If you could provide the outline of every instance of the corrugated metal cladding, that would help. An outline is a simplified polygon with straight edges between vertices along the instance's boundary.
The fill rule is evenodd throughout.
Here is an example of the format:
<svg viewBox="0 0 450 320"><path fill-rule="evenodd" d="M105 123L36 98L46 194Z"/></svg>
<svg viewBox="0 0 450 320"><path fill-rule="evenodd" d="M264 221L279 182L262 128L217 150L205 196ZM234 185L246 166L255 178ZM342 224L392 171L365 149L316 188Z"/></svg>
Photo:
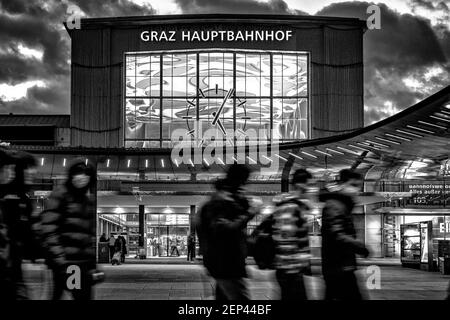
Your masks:
<svg viewBox="0 0 450 320"><path fill-rule="evenodd" d="M105 147L123 147L123 141L123 61L125 52L211 48L224 48L291 51L309 51L311 59L310 86L311 138L316 138L334 135L338 132L363 127L363 41L364 25L362 21L355 19L308 17L273 17L269 19L259 18L226 18L218 19L216 15L213 21L207 17L187 18L179 15L179 19L161 20L154 17L134 19L101 19L83 20L81 30L71 30L72 46L71 140L73 146ZM262 30L287 29L293 29L295 36L288 42L145 42L140 39L140 32L150 30Z"/></svg>
<svg viewBox="0 0 450 320"><path fill-rule="evenodd" d="M58 128L66 128L70 127L70 115L26 115L2 114L0 117L0 126L23 125L33 125L37 126L42 125L54 126Z"/></svg>

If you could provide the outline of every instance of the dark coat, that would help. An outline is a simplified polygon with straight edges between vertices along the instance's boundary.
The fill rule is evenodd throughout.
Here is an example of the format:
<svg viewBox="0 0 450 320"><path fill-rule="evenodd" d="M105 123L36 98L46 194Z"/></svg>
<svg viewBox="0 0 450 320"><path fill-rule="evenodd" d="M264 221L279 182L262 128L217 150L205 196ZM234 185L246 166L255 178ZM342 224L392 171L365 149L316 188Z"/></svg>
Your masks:
<svg viewBox="0 0 450 320"><path fill-rule="evenodd" d="M8 297L15 297L18 299L27 299L27 294L24 285L22 266L23 259L29 259L33 260L38 257L40 249L33 229L31 220L32 210L31 200L24 194L21 197L14 194L5 194L0 201L0 230L0 278L8 283L11 290Z"/></svg>
<svg viewBox="0 0 450 320"><path fill-rule="evenodd" d="M195 247L195 237L191 235L190 234L187 238L187 246L192 248Z"/></svg>
<svg viewBox="0 0 450 320"><path fill-rule="evenodd" d="M367 255L368 252L364 245L364 243L356 239L356 232L351 214L355 205L351 197L337 192L322 194L319 199L325 203L322 214L322 271L325 276L336 274L347 271L352 271L356 270L356 254Z"/></svg>
<svg viewBox="0 0 450 320"><path fill-rule="evenodd" d="M122 254L127 254L126 240L125 239L123 236L120 236L116 239L115 244L115 252L119 252Z"/></svg>
<svg viewBox="0 0 450 320"><path fill-rule="evenodd" d="M31 155L24 153L15 151L1 152L0 167L4 165L14 165L14 178L7 184L0 185L0 296L8 298L19 299L28 299L22 271L22 260L27 259L34 260L39 257L40 248L36 234L33 228L33 208L32 203L27 193L29 190L29 186L25 184L24 171L34 165L34 159Z"/></svg>
<svg viewBox="0 0 450 320"><path fill-rule="evenodd" d="M205 266L213 278L237 278L246 276L245 261L247 254L247 242L246 227L249 220L248 212L249 208L248 202L243 196L235 195L225 191L217 191L211 198L199 211L197 218L197 232Z"/></svg>
<svg viewBox="0 0 450 320"><path fill-rule="evenodd" d="M75 194L63 186L53 192L48 200L46 209L42 214L41 230L47 261L51 267L61 267L72 264L81 265L95 265L95 210L92 199L87 194Z"/></svg>
<svg viewBox="0 0 450 320"><path fill-rule="evenodd" d="M3 219L8 231L8 235L11 245L11 254L12 258L17 259L21 261L24 258L33 260L39 249L36 245L32 223L32 215L33 207L30 200L27 195L18 196L14 194L6 194L0 201L0 210L2 213Z"/></svg>

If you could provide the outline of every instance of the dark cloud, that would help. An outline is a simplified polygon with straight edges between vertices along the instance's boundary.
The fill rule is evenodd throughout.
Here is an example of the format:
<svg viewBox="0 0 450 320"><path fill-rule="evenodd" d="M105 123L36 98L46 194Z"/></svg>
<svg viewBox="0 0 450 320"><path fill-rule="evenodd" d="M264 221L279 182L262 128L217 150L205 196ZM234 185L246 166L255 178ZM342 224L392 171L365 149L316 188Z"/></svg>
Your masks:
<svg viewBox="0 0 450 320"><path fill-rule="evenodd" d="M147 5L139 5L129 0L104 0L100 1L84 0L75 0L70 2L77 5L86 15L90 17L99 16L103 17L116 16L131 16L149 14L155 14L155 12L151 6Z"/></svg>
<svg viewBox="0 0 450 320"><path fill-rule="evenodd" d="M69 55L68 41L62 37L61 32L56 29L54 25L50 24L46 21L36 17L26 14L21 14L12 16L5 14L0 14L0 42L6 46L8 45L17 51L17 45L22 44L28 47L43 51L43 59L44 69L50 69L56 74L63 74L68 72L67 58ZM0 56L0 65L5 65L4 61L12 58L7 55ZM14 80L9 77L10 81ZM0 81L4 80L2 77Z"/></svg>
<svg viewBox="0 0 450 320"><path fill-rule="evenodd" d="M450 60L450 10L449 6L444 1L438 0L410 0L410 4L412 8L413 13L418 14L424 15L433 19L433 28L436 33L441 44L444 52L446 54L447 60Z"/></svg>
<svg viewBox="0 0 450 320"><path fill-rule="evenodd" d="M73 4L79 7L86 17L98 17L155 14L154 10L149 5L138 5L129 0L105 0L101 1L81 0L33 0L0 0L0 84L15 85L25 81L42 80L47 86L29 88L26 97L13 101L0 100L0 112L29 113L68 113L70 107L69 103L70 91L70 39L62 24L66 18L68 6ZM20 45L43 52L42 61L35 58L22 55L19 49Z"/></svg>
<svg viewBox="0 0 450 320"><path fill-rule="evenodd" d="M12 0L0 0L0 84L14 85L25 81L42 80L46 87L33 87L28 90L26 97L15 101L5 101L0 99L0 112L31 113L69 113L70 71L69 67L70 51L69 37L61 24L66 17L68 4L76 4L87 17L98 17L155 14L154 10L147 5L138 5L129 0L106 0L102 1L84 0ZM405 108L433 93L450 83L450 32L448 23L449 7L444 0L410 0L409 3L414 11L424 10L438 16L432 25L428 20L415 16L396 12L381 3L381 30L368 30L364 35L365 71L365 89L366 123L370 123L388 116L394 111ZM183 13L227 13L282 14L307 14L301 11L292 9L282 0L273 0L266 2L253 0L175 0ZM333 4L320 10L317 15L367 18L366 10L370 3L352 2ZM22 45L43 52L42 60L22 55L18 49ZM414 89L405 79L419 84ZM433 68L442 72L430 72ZM392 108L385 107L386 101L388 106L392 103Z"/></svg>
<svg viewBox="0 0 450 320"><path fill-rule="evenodd" d="M70 86L70 78L65 77L61 77L60 81L55 81L48 87L41 87L35 86L28 89L27 93L27 97L29 100L36 101L39 105L50 106L56 106L68 104L70 100L70 95L68 95L63 91L66 87Z"/></svg>
<svg viewBox="0 0 450 320"><path fill-rule="evenodd" d="M282 0L271 0L267 2L261 2L254 0L213 0L215 1L207 0L176 0L183 13L191 14L198 13L224 13L233 14L237 13L246 14L301 14L305 15L308 14L299 10L292 9Z"/></svg>
<svg viewBox="0 0 450 320"><path fill-rule="evenodd" d="M447 4L444 1L440 0L410 0L409 2L413 10L417 8L423 8L432 11L443 11L448 13L449 12L449 8Z"/></svg>
<svg viewBox="0 0 450 320"><path fill-rule="evenodd" d="M409 106L450 84L449 45L443 37L449 39L448 30L442 30L440 35L432 25L429 20L408 14L400 14L383 4L379 4L381 11L381 30L367 30L364 36L364 46L366 123L368 124L392 114L386 109L385 102L392 103L394 110L401 110ZM365 20L369 16L366 12L367 8L372 3L360 2L346 2L329 5L318 12L316 15L350 17L357 17ZM429 72L432 68L443 71L436 76ZM424 7L430 4L425 1L421 1ZM415 88L410 84L416 84Z"/></svg>
<svg viewBox="0 0 450 320"><path fill-rule="evenodd" d="M52 80L47 82L45 87L35 86L29 88L25 97L12 101L6 101L0 98L0 113L12 113L19 114L24 113L33 114L64 114L68 113L70 101L70 95L66 88L70 88L70 77L64 76L60 76ZM68 108L63 108L60 106L65 106Z"/></svg>

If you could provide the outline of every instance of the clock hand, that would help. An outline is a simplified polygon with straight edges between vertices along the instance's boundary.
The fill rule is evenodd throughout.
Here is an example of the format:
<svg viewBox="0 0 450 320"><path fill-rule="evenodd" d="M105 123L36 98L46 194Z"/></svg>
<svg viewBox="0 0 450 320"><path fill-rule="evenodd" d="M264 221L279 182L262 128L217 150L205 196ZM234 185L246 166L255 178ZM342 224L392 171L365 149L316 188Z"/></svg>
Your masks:
<svg viewBox="0 0 450 320"><path fill-rule="evenodd" d="M224 106L226 102L230 97L233 94L234 90L232 87L227 93L220 107L216 113L214 118L212 122L212 125L215 125L217 122L219 118L221 113L222 113Z"/></svg>
<svg viewBox="0 0 450 320"><path fill-rule="evenodd" d="M219 118L217 121L217 126L218 124L219 128L222 132L225 137L226 135L226 131L221 121L220 120ZM216 114L216 112L213 112L212 115L215 116Z"/></svg>
<svg viewBox="0 0 450 320"><path fill-rule="evenodd" d="M226 136L226 131L221 121L220 122L220 118L217 122L218 125L224 136Z"/></svg>

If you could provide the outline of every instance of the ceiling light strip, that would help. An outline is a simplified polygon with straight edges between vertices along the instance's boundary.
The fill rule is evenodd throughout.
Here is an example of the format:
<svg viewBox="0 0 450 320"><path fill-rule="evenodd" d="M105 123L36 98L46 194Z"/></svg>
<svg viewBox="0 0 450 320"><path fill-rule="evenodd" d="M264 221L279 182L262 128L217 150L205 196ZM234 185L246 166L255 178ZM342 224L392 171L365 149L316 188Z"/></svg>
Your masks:
<svg viewBox="0 0 450 320"><path fill-rule="evenodd" d="M337 146L336 148L344 151L348 153L352 153L351 154L360 156L361 155L357 152L340 146Z"/></svg>
<svg viewBox="0 0 450 320"><path fill-rule="evenodd" d="M303 151L300 152L303 154L309 156L313 158L317 159L318 157L307 152Z"/></svg>
<svg viewBox="0 0 450 320"><path fill-rule="evenodd" d="M288 154L300 160L305 160L303 158L297 155L290 152L288 152Z"/></svg>
<svg viewBox="0 0 450 320"><path fill-rule="evenodd" d="M363 148L350 144L348 144L348 146L356 148L364 151L371 152L371 150Z"/></svg>
<svg viewBox="0 0 450 320"><path fill-rule="evenodd" d="M387 133L385 133L385 135L390 137L405 141L411 142L413 140L408 138L407 138L393 134Z"/></svg>
<svg viewBox="0 0 450 320"><path fill-rule="evenodd" d="M375 135L375 139L386 142L398 145L402 144L400 142L394 141L387 139L376 136Z"/></svg>
<svg viewBox="0 0 450 320"><path fill-rule="evenodd" d="M384 144L369 140L364 140L370 144L374 144L375 146L379 146L387 148L390 148L390 146Z"/></svg>
<svg viewBox="0 0 450 320"><path fill-rule="evenodd" d="M255 164L257 164L257 161L256 161L249 156L247 156L247 159Z"/></svg>
<svg viewBox="0 0 450 320"><path fill-rule="evenodd" d="M318 153L323 154L323 155L332 157L332 155L330 154L317 149L313 150Z"/></svg>
<svg viewBox="0 0 450 320"><path fill-rule="evenodd" d="M450 119L445 119L438 116L434 116L432 115L429 117L437 120L446 122L450 122Z"/></svg>
<svg viewBox="0 0 450 320"><path fill-rule="evenodd" d="M431 123L425 121L419 120L418 122L422 124L438 128L446 130L444 129L447 129L447 127Z"/></svg>
<svg viewBox="0 0 450 320"><path fill-rule="evenodd" d="M405 126L411 129L420 131L425 132L430 134L434 134L436 132L432 131L418 127L411 125L407 125Z"/></svg>
<svg viewBox="0 0 450 320"><path fill-rule="evenodd" d="M287 161L285 162L289 161L285 158L277 154L274 154L275 156L282 160Z"/></svg>
<svg viewBox="0 0 450 320"><path fill-rule="evenodd" d="M413 136L419 138L423 138L424 136L414 133L411 132L398 129L396 129L396 131L407 135Z"/></svg>
<svg viewBox="0 0 450 320"><path fill-rule="evenodd" d="M330 148L326 148L326 150L327 150L334 153L342 155L346 155L344 153Z"/></svg>
<svg viewBox="0 0 450 320"><path fill-rule="evenodd" d="M381 149L375 146L368 144L370 143L360 142L356 142L356 144L360 145L360 146L372 148L374 149L381 150Z"/></svg>

